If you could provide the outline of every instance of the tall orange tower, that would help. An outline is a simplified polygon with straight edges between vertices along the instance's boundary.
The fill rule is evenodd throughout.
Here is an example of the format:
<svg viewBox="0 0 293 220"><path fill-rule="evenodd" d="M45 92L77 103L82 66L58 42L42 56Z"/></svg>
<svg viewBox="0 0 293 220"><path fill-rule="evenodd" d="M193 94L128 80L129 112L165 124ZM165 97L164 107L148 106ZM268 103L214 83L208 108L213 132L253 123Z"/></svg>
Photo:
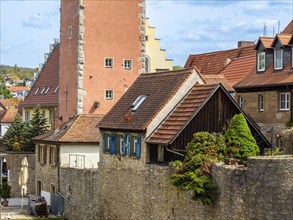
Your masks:
<svg viewBox="0 0 293 220"><path fill-rule="evenodd" d="M145 71L145 0L125 0L121 1L113 0L61 0L61 23L60 46L60 68L59 75L60 79L59 104L59 113L63 123L69 119L69 118L82 113L105 114L114 105L140 74Z"/></svg>

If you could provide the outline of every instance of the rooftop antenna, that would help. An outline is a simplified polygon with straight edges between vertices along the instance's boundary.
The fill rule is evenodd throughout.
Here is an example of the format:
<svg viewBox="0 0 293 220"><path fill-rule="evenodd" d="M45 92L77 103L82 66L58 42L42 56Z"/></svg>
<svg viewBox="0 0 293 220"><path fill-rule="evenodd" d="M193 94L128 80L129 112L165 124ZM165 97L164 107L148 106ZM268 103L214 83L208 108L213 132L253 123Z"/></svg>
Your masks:
<svg viewBox="0 0 293 220"><path fill-rule="evenodd" d="M280 34L280 20L278 20L278 34Z"/></svg>
<svg viewBox="0 0 293 220"><path fill-rule="evenodd" d="M275 35L275 26L273 26L273 38Z"/></svg>
<svg viewBox="0 0 293 220"><path fill-rule="evenodd" d="M263 36L266 37L267 35L267 26L268 25L264 24L263 32Z"/></svg>

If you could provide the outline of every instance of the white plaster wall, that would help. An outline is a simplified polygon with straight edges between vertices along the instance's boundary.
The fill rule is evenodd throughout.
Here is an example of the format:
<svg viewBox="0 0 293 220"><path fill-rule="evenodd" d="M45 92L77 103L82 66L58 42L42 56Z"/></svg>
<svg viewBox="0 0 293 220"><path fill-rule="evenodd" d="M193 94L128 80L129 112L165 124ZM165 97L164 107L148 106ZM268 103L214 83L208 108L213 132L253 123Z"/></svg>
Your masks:
<svg viewBox="0 0 293 220"><path fill-rule="evenodd" d="M61 167L66 167L87 168L98 168L98 163L100 160L100 146L98 145L92 145L82 144L74 145L66 144L62 144L60 147L60 161ZM76 167L75 161L77 157L79 166ZM83 163L84 161L84 165L83 167Z"/></svg>
<svg viewBox="0 0 293 220"><path fill-rule="evenodd" d="M146 140L149 136L157 127L164 119L170 112L179 102L196 83L203 84L205 84L201 76L194 70L193 69L193 73L190 76L184 83L174 96L172 98L163 108L152 121L147 128L146 135Z"/></svg>

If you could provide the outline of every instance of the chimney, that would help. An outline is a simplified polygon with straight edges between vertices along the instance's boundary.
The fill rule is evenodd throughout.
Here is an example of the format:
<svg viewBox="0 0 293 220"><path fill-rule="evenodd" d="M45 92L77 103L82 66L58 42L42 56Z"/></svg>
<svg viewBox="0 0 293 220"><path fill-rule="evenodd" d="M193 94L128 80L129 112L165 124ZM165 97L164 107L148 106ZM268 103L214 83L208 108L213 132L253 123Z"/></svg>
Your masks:
<svg viewBox="0 0 293 220"><path fill-rule="evenodd" d="M252 41L238 41L238 48L246 47L251 46L255 45L254 44L254 42Z"/></svg>

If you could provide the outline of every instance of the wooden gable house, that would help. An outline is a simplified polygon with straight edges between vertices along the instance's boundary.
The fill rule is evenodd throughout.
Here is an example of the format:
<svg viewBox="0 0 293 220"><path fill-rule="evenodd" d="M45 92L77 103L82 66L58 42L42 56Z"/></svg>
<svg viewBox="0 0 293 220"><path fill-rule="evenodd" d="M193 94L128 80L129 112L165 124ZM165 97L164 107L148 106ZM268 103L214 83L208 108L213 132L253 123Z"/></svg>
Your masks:
<svg viewBox="0 0 293 220"><path fill-rule="evenodd" d="M261 149L271 146L262 134L254 121L245 114L221 84L207 84L202 79L195 69L184 69L182 70L151 74L142 74L134 83L125 94L103 119L98 125L102 134L102 143L104 155L118 155L120 159L124 157L136 159L146 163L160 163L165 164L171 161L184 158L186 144L192 140L194 132L206 131L212 133L224 133L226 130L232 117L236 114L242 112L245 116L253 135Z"/></svg>

